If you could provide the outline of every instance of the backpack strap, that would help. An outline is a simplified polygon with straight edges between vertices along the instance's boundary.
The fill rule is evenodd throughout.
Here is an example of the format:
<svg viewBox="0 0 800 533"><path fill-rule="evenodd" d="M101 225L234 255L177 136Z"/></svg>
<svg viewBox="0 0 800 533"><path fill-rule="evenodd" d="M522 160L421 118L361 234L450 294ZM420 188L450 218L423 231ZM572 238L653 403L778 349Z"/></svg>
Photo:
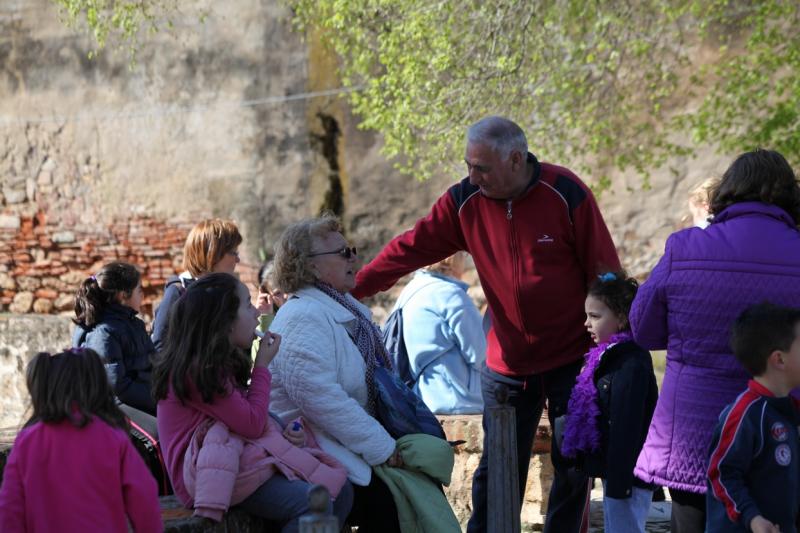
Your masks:
<svg viewBox="0 0 800 533"><path fill-rule="evenodd" d="M405 360L404 365L400 362L394 361L397 367L406 366L408 373L408 377L401 376L406 384L412 389L425 369L438 359L438 357L434 359L424 366L420 370L416 375L412 372L408 356L408 352L405 346L405 341L402 337L404 333L402 309L413 297L423 289L434 284L437 280L434 279L422 285L406 296L402 300L398 299L396 303L395 308L390 315L397 313L400 323L400 332L401 338L397 342L402 343Z"/></svg>

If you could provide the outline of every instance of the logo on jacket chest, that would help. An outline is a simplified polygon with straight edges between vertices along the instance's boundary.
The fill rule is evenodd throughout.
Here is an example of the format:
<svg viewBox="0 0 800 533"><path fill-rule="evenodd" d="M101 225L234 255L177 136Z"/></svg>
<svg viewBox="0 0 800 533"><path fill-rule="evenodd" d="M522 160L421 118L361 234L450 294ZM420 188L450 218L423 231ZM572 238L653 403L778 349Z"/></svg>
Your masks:
<svg viewBox="0 0 800 533"><path fill-rule="evenodd" d="M782 466L787 466L791 463L792 457L792 453L789 445L784 443L779 445L775 448L775 459L778 464Z"/></svg>
<svg viewBox="0 0 800 533"><path fill-rule="evenodd" d="M543 234L537 239L537 243L552 243L554 242L554 238L548 234Z"/></svg>
<svg viewBox="0 0 800 533"><path fill-rule="evenodd" d="M785 424L779 421L774 423L771 427L770 430L771 437L778 442L785 442L788 438L789 431Z"/></svg>

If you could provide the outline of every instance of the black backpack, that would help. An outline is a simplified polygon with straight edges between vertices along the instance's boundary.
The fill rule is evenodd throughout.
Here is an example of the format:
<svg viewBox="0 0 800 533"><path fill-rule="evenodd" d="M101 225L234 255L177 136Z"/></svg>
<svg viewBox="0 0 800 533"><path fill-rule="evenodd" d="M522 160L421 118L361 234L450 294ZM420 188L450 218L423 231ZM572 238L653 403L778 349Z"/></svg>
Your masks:
<svg viewBox="0 0 800 533"><path fill-rule="evenodd" d="M144 461L148 469L157 482L159 496L170 495L173 491L159 443L154 436L130 419L130 424L129 435L135 448Z"/></svg>

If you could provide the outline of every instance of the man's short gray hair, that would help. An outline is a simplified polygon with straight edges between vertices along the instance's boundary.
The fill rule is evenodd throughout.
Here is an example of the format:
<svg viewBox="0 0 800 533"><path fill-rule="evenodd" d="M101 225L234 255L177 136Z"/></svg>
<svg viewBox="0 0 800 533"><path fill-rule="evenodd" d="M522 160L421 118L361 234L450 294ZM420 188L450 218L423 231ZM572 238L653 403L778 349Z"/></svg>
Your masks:
<svg viewBox="0 0 800 533"><path fill-rule="evenodd" d="M518 151L525 156L528 150L527 139L522 129L514 122L504 117L496 116L488 116L471 125L467 133L467 143L473 143L487 145L498 153L502 160L506 160L513 151Z"/></svg>

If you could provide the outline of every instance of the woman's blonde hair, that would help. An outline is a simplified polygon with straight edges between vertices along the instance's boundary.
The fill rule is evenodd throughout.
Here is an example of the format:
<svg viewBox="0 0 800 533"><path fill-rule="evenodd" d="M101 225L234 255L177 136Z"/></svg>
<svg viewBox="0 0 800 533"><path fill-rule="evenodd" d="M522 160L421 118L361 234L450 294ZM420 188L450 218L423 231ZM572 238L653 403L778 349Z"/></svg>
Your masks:
<svg viewBox="0 0 800 533"><path fill-rule="evenodd" d="M233 252L242 243L242 237L236 225L233 221L216 218L204 220L192 228L185 242L183 253L183 266L195 278L212 271L213 267L227 254Z"/></svg>
<svg viewBox="0 0 800 533"><path fill-rule="evenodd" d="M715 177L710 177L695 185L689 192L689 202L695 205L708 207L710 203L710 197L713 190L721 181Z"/></svg>
<svg viewBox="0 0 800 533"><path fill-rule="evenodd" d="M424 269L426 270L444 275L453 276L454 264L459 261L463 264L466 259L466 252L462 251L459 251L445 259L427 267Z"/></svg>
<svg viewBox="0 0 800 533"><path fill-rule="evenodd" d="M306 286L311 285L316 281L317 277L313 270L310 256L314 238L323 238L331 232L342 232L342 226L339 220L330 214L317 218L304 220L288 226L280 236L275 246L274 271L272 279L279 290L288 293L293 293Z"/></svg>

